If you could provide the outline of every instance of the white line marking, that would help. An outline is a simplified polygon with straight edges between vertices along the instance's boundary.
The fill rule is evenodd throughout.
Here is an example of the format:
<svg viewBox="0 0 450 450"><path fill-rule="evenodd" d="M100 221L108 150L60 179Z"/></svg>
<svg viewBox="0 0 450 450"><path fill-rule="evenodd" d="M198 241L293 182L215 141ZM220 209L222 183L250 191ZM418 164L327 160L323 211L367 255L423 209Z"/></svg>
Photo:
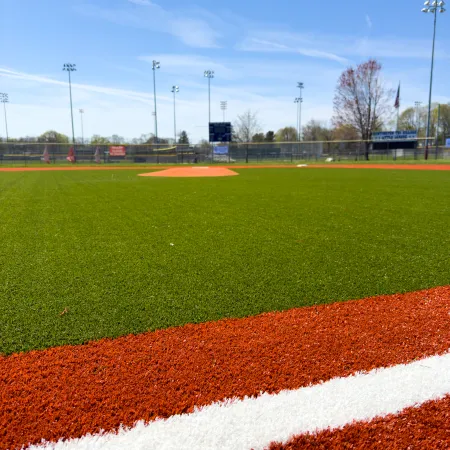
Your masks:
<svg viewBox="0 0 450 450"><path fill-rule="evenodd" d="M450 393L450 353L410 363L343 378L337 378L322 384L291 391L284 391L275 395L264 394L257 398L231 401L208 406L191 414L174 416L166 420L159 420L145 425L141 422L131 429L121 431L117 434L110 433L41 446L34 446L30 449L75 450L123 449L138 450L175 450L193 449L210 450L263 449L273 441L286 442L295 435L332 428L338 428L354 421L368 421L378 416L382 417L391 414L397 414L405 408L441 398Z"/></svg>

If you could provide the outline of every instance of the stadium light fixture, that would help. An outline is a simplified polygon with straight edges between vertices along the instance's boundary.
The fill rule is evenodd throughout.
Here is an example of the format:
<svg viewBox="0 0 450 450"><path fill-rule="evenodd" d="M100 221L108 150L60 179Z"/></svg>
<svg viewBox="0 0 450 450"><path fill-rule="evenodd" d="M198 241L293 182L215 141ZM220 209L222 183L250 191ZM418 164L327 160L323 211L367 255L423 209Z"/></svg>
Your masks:
<svg viewBox="0 0 450 450"><path fill-rule="evenodd" d="M211 123L211 79L214 78L214 71L210 70L205 70L204 73L204 77L208 78L208 92L209 112L209 123Z"/></svg>
<svg viewBox="0 0 450 450"><path fill-rule="evenodd" d="M221 108L221 109L223 112L223 122L225 122L226 118L227 102L228 101L222 101L220 102Z"/></svg>
<svg viewBox="0 0 450 450"><path fill-rule="evenodd" d="M436 37L437 19L437 15L438 11L441 13L445 13L445 1L439 1L439 2L435 0L431 3L429 0L424 3L425 8L422 9L422 12L427 13L432 13L434 16L434 28L433 33L432 52L431 63L430 84L429 91L428 114L427 125L426 140L425 159L428 160L429 150L429 141L431 122L431 105L432 97L433 75L434 68L435 46Z"/></svg>
<svg viewBox="0 0 450 450"><path fill-rule="evenodd" d="M173 93L174 105L174 139L175 139L174 143L176 146L177 141L176 124L176 94L180 92L180 91L179 87L174 85L172 88L171 92Z"/></svg>
<svg viewBox="0 0 450 450"><path fill-rule="evenodd" d="M84 132L83 119L84 109L79 109L80 116L81 122L82 139L82 143L84 146Z"/></svg>
<svg viewBox="0 0 450 450"><path fill-rule="evenodd" d="M298 82L297 84L297 88L299 88L300 94L298 102L298 140L301 141L302 139L302 107L303 99L302 92L304 88L304 83L302 82Z"/></svg>
<svg viewBox="0 0 450 450"><path fill-rule="evenodd" d="M71 87L71 72L73 72L77 70L76 68L76 64L67 63L63 65L63 71L67 71L68 72L69 82L70 104L71 115L72 133L72 142L75 146L74 120L73 117L72 92Z"/></svg>
<svg viewBox="0 0 450 450"><path fill-rule="evenodd" d="M161 68L160 62L153 60L152 65L153 74L154 94L154 111L155 131L155 143L158 143L158 131L157 110L156 89L156 70Z"/></svg>
<svg viewBox="0 0 450 450"><path fill-rule="evenodd" d="M8 132L7 116L6 107L6 103L10 102L9 101L9 97L7 93L0 93L0 102L2 102L4 106L5 127L6 133L6 141L7 143L9 139Z"/></svg>
<svg viewBox="0 0 450 450"><path fill-rule="evenodd" d="M416 118L417 134L419 137L420 127L420 108L422 104L422 102L418 101L415 102L416 114Z"/></svg>

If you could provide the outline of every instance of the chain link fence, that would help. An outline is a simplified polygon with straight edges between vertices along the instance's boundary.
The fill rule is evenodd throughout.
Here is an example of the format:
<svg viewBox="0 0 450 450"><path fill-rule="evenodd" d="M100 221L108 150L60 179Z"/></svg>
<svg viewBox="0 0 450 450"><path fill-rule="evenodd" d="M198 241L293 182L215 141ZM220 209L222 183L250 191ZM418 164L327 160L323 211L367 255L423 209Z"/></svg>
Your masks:
<svg viewBox="0 0 450 450"><path fill-rule="evenodd" d="M362 141L341 141L277 143L230 143L226 154L215 154L213 145L182 145L170 146L166 144L154 145L125 145L125 156L112 156L110 145L82 145L39 143L0 143L0 166L17 166L46 165L46 157L49 164L69 164L68 157L70 149L73 148L77 163L88 164L153 164L197 164L214 163L221 164L244 163L254 164L263 163L286 163L323 161L327 160L340 161L362 161L366 159L366 151L370 161L423 160L425 153L425 141L421 140L416 148L402 149L392 149L393 143L386 142L382 150L375 150L373 144ZM429 150L429 160L447 160L450 164L450 148L435 146L433 142Z"/></svg>

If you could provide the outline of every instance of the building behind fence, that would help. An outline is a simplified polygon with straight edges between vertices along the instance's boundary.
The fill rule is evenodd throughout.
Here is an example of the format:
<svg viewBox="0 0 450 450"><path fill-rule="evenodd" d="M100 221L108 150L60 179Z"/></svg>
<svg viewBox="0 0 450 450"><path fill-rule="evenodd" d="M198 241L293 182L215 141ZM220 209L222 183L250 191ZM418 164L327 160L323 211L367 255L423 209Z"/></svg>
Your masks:
<svg viewBox="0 0 450 450"><path fill-rule="evenodd" d="M276 162L281 163L303 161L322 161L328 159L336 161L353 161L364 160L367 149L370 160L419 160L424 158L425 148L425 141L421 140L416 148L402 149L393 149L389 146L396 146L387 142L383 149L374 149L373 144L362 141L343 141L274 143L231 143L227 146L221 145L220 152L212 145L182 145L170 146L166 144L132 145L115 146L111 145L82 145L39 143L0 143L0 165L14 165L45 164L43 156L47 149L50 165L66 161L71 147L73 146L77 162L95 164L96 154L100 156L100 164L134 163L149 164L173 164L218 163L245 163ZM429 155L430 159L450 159L450 148L431 145ZM116 152L111 152L111 147L124 147L125 156L113 156Z"/></svg>

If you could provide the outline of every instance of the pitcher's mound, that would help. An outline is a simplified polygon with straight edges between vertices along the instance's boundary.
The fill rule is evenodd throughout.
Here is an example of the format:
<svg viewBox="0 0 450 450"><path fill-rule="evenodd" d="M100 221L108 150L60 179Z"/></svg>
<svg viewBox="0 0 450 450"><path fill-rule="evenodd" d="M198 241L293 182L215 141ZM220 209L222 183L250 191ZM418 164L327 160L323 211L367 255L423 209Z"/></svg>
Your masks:
<svg viewBox="0 0 450 450"><path fill-rule="evenodd" d="M215 177L232 176L236 176L240 174L226 168L220 167L181 167L179 168L172 168L156 172L141 174L138 176L153 177Z"/></svg>

